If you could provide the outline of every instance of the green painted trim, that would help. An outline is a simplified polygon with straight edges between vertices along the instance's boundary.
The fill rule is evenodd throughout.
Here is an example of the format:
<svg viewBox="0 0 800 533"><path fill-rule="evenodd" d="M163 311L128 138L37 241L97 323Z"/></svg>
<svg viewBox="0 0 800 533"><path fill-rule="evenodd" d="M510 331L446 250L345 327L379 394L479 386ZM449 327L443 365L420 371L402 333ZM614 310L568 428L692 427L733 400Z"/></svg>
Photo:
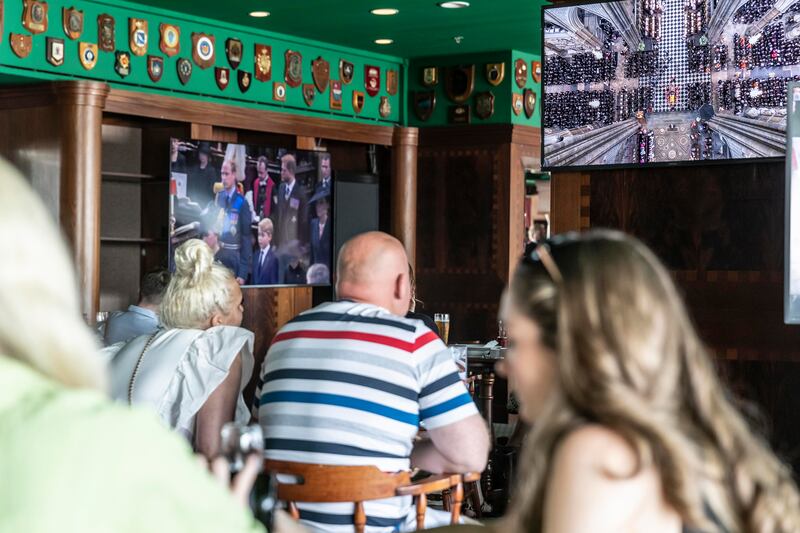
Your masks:
<svg viewBox="0 0 800 533"><path fill-rule="evenodd" d="M21 0L5 0L4 5L4 26L0 44L0 71L5 75L38 80L83 79L105 81L115 87L144 92L171 95L289 113L304 116L314 116L359 123L404 124L404 59L268 32L259 32L246 27L228 24L156 8L146 8L127 2L48 0L48 32L34 35L32 50L27 58L18 58L11 49L8 36L11 32L28 34L21 24L23 8ZM243 41L244 55L239 69L253 73L253 50L255 42L272 45L272 80L263 83L252 78L251 89L241 94L236 79L236 70L229 70L231 81L223 92L215 82L213 67L204 70L192 62L194 71L187 85L183 86L178 79L176 65L178 58L191 58L191 32L211 33L216 37L216 66L230 68L225 53L225 40L231 36ZM343 86L342 111L332 111L329 106L329 89L322 93L316 92L312 107L306 106L302 96L302 87L287 88L286 103L272 101L273 81L283 81L284 53L288 49L299 51L303 56L303 83L312 83L311 60L323 56L331 65L331 79L338 79L339 58L354 62L355 72L351 84ZM115 56L113 52L100 52L96 67L88 71L81 66L78 56L78 42L97 43L97 15L107 13L115 18L116 50L130 51L128 43L128 17L143 18L148 21L148 54L142 57L131 54L131 74L123 79L114 70ZM366 95L364 109L359 116L352 109L352 91L364 90L364 66L368 64L381 68L381 90L374 98ZM159 49L159 23L172 23L180 26L180 54L171 58L165 57ZM84 30L82 36L73 41L65 36L62 27L62 7L74 7L84 11ZM397 94L389 97L392 110L390 116L384 119L377 113L381 96L386 96L386 73L389 68L396 69L400 81ZM55 67L46 61L46 40L48 36L64 39L65 59L63 66ZM163 78L157 83L152 82L147 73L147 55L156 55L164 58Z"/></svg>

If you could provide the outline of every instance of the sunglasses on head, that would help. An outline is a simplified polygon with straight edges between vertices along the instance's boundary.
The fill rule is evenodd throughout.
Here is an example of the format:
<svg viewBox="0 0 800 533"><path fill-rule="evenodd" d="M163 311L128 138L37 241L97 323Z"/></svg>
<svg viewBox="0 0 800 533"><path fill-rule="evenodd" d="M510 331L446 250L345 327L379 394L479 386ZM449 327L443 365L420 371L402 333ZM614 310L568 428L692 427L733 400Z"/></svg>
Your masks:
<svg viewBox="0 0 800 533"><path fill-rule="evenodd" d="M531 251L523 256L523 262L530 264L534 264L541 263L553 281L558 284L563 284L563 277L552 255L551 250L560 246L566 243L572 243L578 241L578 234L573 232L556 236L540 243Z"/></svg>

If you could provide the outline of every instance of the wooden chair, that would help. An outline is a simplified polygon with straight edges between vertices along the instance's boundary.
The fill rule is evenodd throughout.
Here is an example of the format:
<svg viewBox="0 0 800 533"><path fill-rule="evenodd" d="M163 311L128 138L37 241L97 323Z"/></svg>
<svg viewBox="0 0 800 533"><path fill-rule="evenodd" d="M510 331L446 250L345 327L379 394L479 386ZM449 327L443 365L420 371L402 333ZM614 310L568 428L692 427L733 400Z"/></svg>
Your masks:
<svg viewBox="0 0 800 533"><path fill-rule="evenodd" d="M354 503L353 519L356 533L363 533L367 519L363 502L400 496L412 496L415 504L417 529L423 529L427 505L427 494L453 489L453 501L450 506L451 524L459 523L463 492L463 476L459 474L446 474L430 476L412 484L409 472L386 473L373 466L335 466L265 460L264 467L266 471L278 475L287 475L297 478L297 483L284 483L279 481L277 487L277 499L287 503L289 514L298 521L300 517L296 502L321 503L333 503L350 502ZM472 480L476 475L467 474Z"/></svg>

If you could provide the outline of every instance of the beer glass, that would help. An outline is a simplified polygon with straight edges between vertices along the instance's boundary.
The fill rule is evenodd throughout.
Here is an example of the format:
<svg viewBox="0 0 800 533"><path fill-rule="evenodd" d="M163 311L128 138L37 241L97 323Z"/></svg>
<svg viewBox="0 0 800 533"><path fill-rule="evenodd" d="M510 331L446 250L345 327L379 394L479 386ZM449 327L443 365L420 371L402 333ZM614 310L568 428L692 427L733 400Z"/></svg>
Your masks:
<svg viewBox="0 0 800 533"><path fill-rule="evenodd" d="M436 313L434 316L434 321L439 329L440 335L444 343L447 344L449 337L450 319L449 314L445 313Z"/></svg>

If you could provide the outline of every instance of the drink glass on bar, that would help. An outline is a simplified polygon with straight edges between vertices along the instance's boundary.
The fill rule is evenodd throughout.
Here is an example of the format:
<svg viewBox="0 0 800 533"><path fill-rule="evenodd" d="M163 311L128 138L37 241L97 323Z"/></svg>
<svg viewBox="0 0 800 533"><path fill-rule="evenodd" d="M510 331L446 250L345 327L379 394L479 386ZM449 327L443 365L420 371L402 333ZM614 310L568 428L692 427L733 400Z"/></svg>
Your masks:
<svg viewBox="0 0 800 533"><path fill-rule="evenodd" d="M450 319L449 314L445 313L435 313L434 317L434 321L439 329L440 335L444 343L447 344L449 337Z"/></svg>

